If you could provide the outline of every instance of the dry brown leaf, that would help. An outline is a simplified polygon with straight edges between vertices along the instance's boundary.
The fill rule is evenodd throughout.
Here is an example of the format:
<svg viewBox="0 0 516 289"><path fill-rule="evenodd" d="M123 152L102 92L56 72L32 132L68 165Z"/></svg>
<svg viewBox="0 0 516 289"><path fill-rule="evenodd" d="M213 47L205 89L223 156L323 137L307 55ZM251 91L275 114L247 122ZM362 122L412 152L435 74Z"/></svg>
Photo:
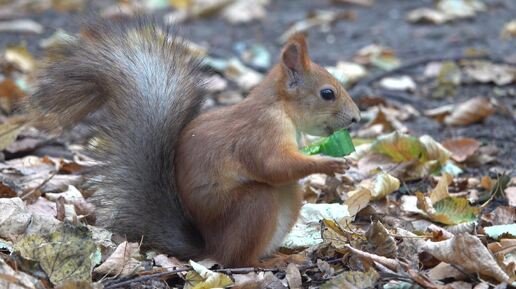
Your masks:
<svg viewBox="0 0 516 289"><path fill-rule="evenodd" d="M129 243L126 241L119 245L110 257L94 270L95 273L106 275L123 277L128 276L141 269L141 263L136 259L141 257L139 250L140 247L138 243Z"/></svg>
<svg viewBox="0 0 516 289"><path fill-rule="evenodd" d="M28 226L31 221L31 214L27 210L26 206L20 198L10 198L6 199L2 198L0 201L0 237L8 240L12 240L17 235L19 235L25 232Z"/></svg>
<svg viewBox="0 0 516 289"><path fill-rule="evenodd" d="M12 112L16 103L25 96L25 94L12 79L7 78L0 82L0 107L4 112L8 113Z"/></svg>
<svg viewBox="0 0 516 289"><path fill-rule="evenodd" d="M453 181L453 177L449 174L445 172L439 180L438 183L434 189L430 192L430 196L429 196L432 203L432 205L445 198L449 197L448 187L451 183Z"/></svg>
<svg viewBox="0 0 516 289"><path fill-rule="evenodd" d="M291 263L287 266L285 273L286 273L286 278L290 289L291 288L301 288L302 286L302 280L300 272L298 268L295 264Z"/></svg>
<svg viewBox="0 0 516 289"><path fill-rule="evenodd" d="M378 255L387 257L392 258L397 256L397 252L398 248L394 239L380 221L374 221L368 230L365 234L366 238L369 243L373 248L373 252Z"/></svg>
<svg viewBox="0 0 516 289"><path fill-rule="evenodd" d="M510 66L506 65L495 64L490 62L482 61L473 62L464 68L464 72L477 82L484 83L493 83L499 86L507 85L515 82L516 78L516 69Z"/></svg>
<svg viewBox="0 0 516 289"><path fill-rule="evenodd" d="M510 224L516 223L516 209L515 207L507 206L498 206L496 209L491 212L484 215L483 219L489 222L493 225L497 225Z"/></svg>
<svg viewBox="0 0 516 289"><path fill-rule="evenodd" d="M505 194L507 199L510 206L516 207L516 187L512 186L505 189Z"/></svg>
<svg viewBox="0 0 516 289"><path fill-rule="evenodd" d="M457 105L450 115L446 116L444 119L444 123L448 125L456 126L461 125L467 125L478 122L482 121L489 116L495 112L495 110L490 100L482 97L477 97Z"/></svg>
<svg viewBox="0 0 516 289"><path fill-rule="evenodd" d="M494 278L495 279L500 282L509 282L510 279L506 272L503 271L489 251L476 236L465 233L456 235L452 238L444 241L436 242L427 241L425 245L421 248L425 251L441 261L444 262L461 267L465 270L472 273L477 273Z"/></svg>
<svg viewBox="0 0 516 289"><path fill-rule="evenodd" d="M451 152L451 158L458 162L462 162L466 160L470 156L474 154L480 146L480 142L474 139L470 138L453 138L442 141L442 145Z"/></svg>
<svg viewBox="0 0 516 289"><path fill-rule="evenodd" d="M429 270L428 275L432 280L441 280L449 278L453 278L457 280L463 280L466 276L461 272L451 265L447 263L442 262L433 268Z"/></svg>

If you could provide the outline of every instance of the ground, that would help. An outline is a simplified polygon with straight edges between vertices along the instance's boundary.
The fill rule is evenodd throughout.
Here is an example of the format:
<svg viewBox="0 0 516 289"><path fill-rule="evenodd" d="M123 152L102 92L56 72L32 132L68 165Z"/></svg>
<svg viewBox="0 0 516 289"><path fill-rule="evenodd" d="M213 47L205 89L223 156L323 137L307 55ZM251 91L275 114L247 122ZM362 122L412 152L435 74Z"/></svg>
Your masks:
<svg viewBox="0 0 516 289"><path fill-rule="evenodd" d="M473 284L482 283L487 272L493 285L508 280L502 275L489 275L489 270L500 265L514 278L514 266L488 263L497 246L505 247L506 259L514 258L516 210L516 140L516 79L504 86L463 79L453 96L437 98L431 96L437 80L424 74L427 64L434 62L453 61L460 64L474 56L516 69L516 38L501 38L501 31L507 23L516 19L516 0L484 0L488 8L467 19L458 19L442 25L409 23L406 14L417 8L435 6L436 0L376 0L373 6L345 4L346 0L271 0L263 19L239 24L230 24L219 16L203 16L178 24L178 34L205 48L209 57L225 60L238 56L238 46L259 44L264 46L275 62L283 44L277 39L294 23L317 11L341 11L343 16L329 25L316 26L306 30L310 55L315 62L327 67L335 66L339 61L355 61L358 50L372 44L390 48L401 61L401 67L390 72L368 65L368 76L346 87L363 112L363 121L350 129L354 137L367 130L371 110L381 102L395 108L393 114L404 111L403 105L410 105L418 114L399 121L408 128L408 134L418 137L428 134L440 143L453 138L469 137L481 143L481 147L465 160L454 163L465 171L447 184L447 175L428 171L416 177L409 177L411 170L425 165L422 154L397 162L396 166L379 174L375 166L384 164L372 158L363 163L375 168L365 173L360 166L361 160L380 155L377 150L352 160L347 176L310 176L302 180L306 202L324 206L348 206L346 210L360 208L349 216L325 216L324 227L315 220L315 235L322 235L331 241L312 251L282 247L282 253L305 253L313 263L319 259L322 263L271 271L274 284L295 287L298 272L305 288L314 288L347 272L364 271L374 262L381 278L374 279L377 288L391 281L406 281L426 287L441 288L455 280L453 276L424 279L438 264L449 263L448 271L466 264L481 267L458 279ZM0 154L7 162L0 162L0 208L14 208L21 211L20 216L41 213L60 225L65 237L72 239L70 254L85 254L85 246L92 250L102 247L102 260L87 268L89 280L97 281L111 273L106 267L125 266L126 257L145 268L135 274L131 272L102 281L107 288L116 288L125 286L163 288L168 285L160 281L160 277L170 285L181 287L186 283L177 273L155 273L169 265L184 273L193 271L170 256L131 258L139 253L138 243L121 246L123 237L107 238L101 246L96 247L83 226L76 232L63 221L71 218L75 225L95 218L95 211L87 201L90 193L87 182L80 178L81 172L93 166L80 146L100 140L89 138L90 132L83 123L56 137L45 131L27 129L12 139L14 149L7 147ZM79 32L83 24L116 1L90 0L81 12L59 12L55 9L11 15L5 18L30 18L45 27L42 34L0 32L0 50L11 45L25 44L38 63L46 52L39 43L60 28L71 34ZM481 121L466 125L453 126L445 125L425 115L426 110L463 102L477 97L484 97L494 105L494 113ZM6 269L17 268L20 238L14 238L8 225L0 209L0 278ZM383 77L409 75L417 84L415 91L397 91L380 88L379 83ZM442 240L472 244L458 249L442 248L418 255L415 251L422 247L418 240L438 246ZM19 272L26 272L37 280L44 280L50 289L57 276L24 266ZM483 231L497 225L511 225L512 235L504 231L507 243ZM255 269L241 268L226 270L214 266L234 279L245 273L253 273ZM245 95L248 91L230 79L225 89ZM173 9L152 11L152 17L160 21ZM210 92L214 100L208 110L223 104L217 97L224 92ZM5 113L0 116L3 126L15 117L16 113ZM46 260L59 260L60 250L50 250ZM372 192L379 186L386 194L373 201ZM330 220L355 218L349 227ZM394 146L391 151L407 153L412 147ZM124 263L116 260L115 249L122 252ZM388 261L359 254L385 255ZM416 192L423 192L427 198L416 202ZM5 126L0 128L0 144L7 133ZM441 249L451 256L449 260L437 255ZM221 70L215 73L226 80L231 78ZM0 71L0 85L3 80L10 72ZM98 115L93 115L85 123L99 121ZM100 263L102 269L91 276L93 268ZM75 208L76 214L65 210L65 204ZM493 155L489 162L478 162L487 155ZM65 199L75 192L79 199ZM404 141L414 145L414 139L407 137ZM339 209L330 208L326 212L339 213ZM46 159L46 155L68 159ZM466 257L453 254L464 250ZM29 159L27 155L36 155L41 158ZM371 143L379 133L369 138ZM417 239L410 233L421 234ZM500 178L502 172L510 176ZM371 234L364 231L378 229ZM254 68L263 74L266 70ZM80 249L75 252L74 242ZM40 227L36 232L44 235ZM32 259L20 253L24 259ZM431 198L440 199L434 203Z"/></svg>

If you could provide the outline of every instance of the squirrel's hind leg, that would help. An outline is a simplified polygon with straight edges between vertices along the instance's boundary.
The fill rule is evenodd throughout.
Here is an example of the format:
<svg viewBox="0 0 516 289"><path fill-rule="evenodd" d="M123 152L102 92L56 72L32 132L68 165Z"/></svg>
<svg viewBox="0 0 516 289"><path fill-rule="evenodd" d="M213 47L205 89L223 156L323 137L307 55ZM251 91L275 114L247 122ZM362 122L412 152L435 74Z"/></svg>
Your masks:
<svg viewBox="0 0 516 289"><path fill-rule="evenodd" d="M211 257L227 267L259 266L259 259L267 250L274 235L278 221L279 199L275 190L268 185L254 183L248 186L243 185L228 193L232 198L226 201L228 202L224 212L219 212L218 217L201 229L206 241L206 250L210 253Z"/></svg>

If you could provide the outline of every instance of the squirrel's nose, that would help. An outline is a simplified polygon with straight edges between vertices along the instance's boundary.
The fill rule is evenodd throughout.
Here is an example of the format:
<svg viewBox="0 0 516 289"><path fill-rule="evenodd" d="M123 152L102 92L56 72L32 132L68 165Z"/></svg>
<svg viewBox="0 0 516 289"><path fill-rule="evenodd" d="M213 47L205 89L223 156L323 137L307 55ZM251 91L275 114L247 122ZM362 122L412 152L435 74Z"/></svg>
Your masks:
<svg viewBox="0 0 516 289"><path fill-rule="evenodd" d="M360 112L359 110L358 113L354 116L351 118L351 123L355 124L359 122L360 122L361 119Z"/></svg>

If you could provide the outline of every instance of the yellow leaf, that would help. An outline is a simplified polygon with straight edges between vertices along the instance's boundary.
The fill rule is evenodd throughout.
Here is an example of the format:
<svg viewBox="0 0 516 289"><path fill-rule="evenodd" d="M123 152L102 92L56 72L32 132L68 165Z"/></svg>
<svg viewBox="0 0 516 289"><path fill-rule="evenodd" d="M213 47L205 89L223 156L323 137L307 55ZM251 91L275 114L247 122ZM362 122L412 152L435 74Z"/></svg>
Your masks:
<svg viewBox="0 0 516 289"><path fill-rule="evenodd" d="M198 289L221 288L233 285L233 282L231 278L225 274L214 272L208 269L200 264L190 260L189 262L192 267L194 271L188 272L186 276L187 284L186 282L185 288Z"/></svg>

